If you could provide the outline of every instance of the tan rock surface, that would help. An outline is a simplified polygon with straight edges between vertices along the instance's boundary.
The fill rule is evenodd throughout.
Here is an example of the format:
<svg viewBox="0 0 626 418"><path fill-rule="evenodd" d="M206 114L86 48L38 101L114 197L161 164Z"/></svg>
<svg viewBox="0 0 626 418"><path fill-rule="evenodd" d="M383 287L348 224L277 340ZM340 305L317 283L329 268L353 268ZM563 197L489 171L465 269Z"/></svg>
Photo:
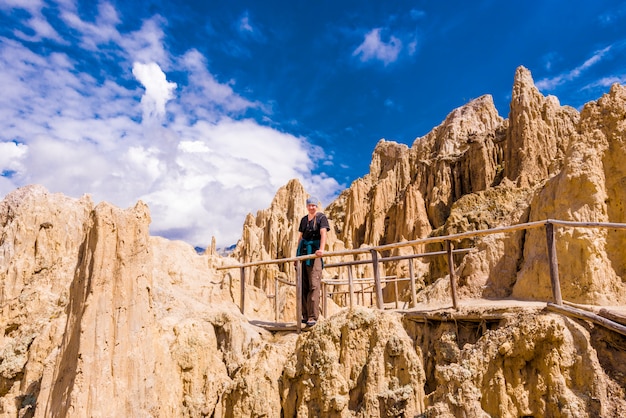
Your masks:
<svg viewBox="0 0 626 418"><path fill-rule="evenodd" d="M285 367L281 382L284 416L335 416L339 417L402 416L415 416L423 412L424 392L424 374L419 357L414 348L412 341L402 327L399 316L364 308L358 308L337 315L317 325L312 331L301 336Z"/></svg>
<svg viewBox="0 0 626 418"><path fill-rule="evenodd" d="M415 261L420 307L429 319L359 307L350 310L334 305L330 314L307 333L271 332L253 325L274 320L274 300L278 300L280 321L294 321L295 290L285 286L273 300L275 278L294 280L293 264L248 270L245 316L239 311L240 269L217 270L243 261L294 257L298 221L304 214L305 190L296 179L280 189L270 207L247 217L234 257L219 257L213 247L201 256L188 244L149 236L150 211L141 201L126 211L102 202L95 207L88 195L76 200L33 186L17 189L0 203L0 417L123 416L185 417L314 416L591 416L620 417L626 414L626 337L587 322L541 312L537 301L502 316L503 306L476 297L551 299L544 229L459 240L454 248L474 248L469 254L456 256L461 307L450 311L449 283L445 259ZM626 87L618 85L580 113L538 93L527 70L521 67L516 73L509 119L500 118L489 96L483 96L450 113L444 122L409 147L381 139L374 151L370 171L323 209L331 220L328 250L334 251L547 219L625 222ZM580 303L608 303L624 310L625 232L558 228L557 243L563 299ZM386 264L381 274L407 275L407 263ZM386 255L404 254L413 250L442 249L440 244L391 251ZM356 277L372 276L371 264L354 267ZM405 285L398 291L404 303L411 297ZM383 291L388 303L395 297L392 285ZM329 267L326 277L339 274ZM329 262L349 257L328 257Z"/></svg>
<svg viewBox="0 0 626 418"><path fill-rule="evenodd" d="M238 283L216 279L214 267L228 261L218 257L200 256L187 244L148 236L149 212L142 202L125 211L103 203L94 208L89 198L75 200L52 194L37 186L31 186L9 194L1 206L2 299L0 367L0 416L199 416L225 410L219 402L235 371L252 358L262 344L263 331L248 324L232 301L233 287L239 288Z"/></svg>
<svg viewBox="0 0 626 418"><path fill-rule="evenodd" d="M521 187L534 185L557 173L561 169L566 151L575 136L579 115L575 109L567 106L560 106L558 99L553 96L544 97L535 86L530 71L523 67L519 67L516 71L510 107L509 124L505 149L505 176L514 181Z"/></svg>
<svg viewBox="0 0 626 418"><path fill-rule="evenodd" d="M623 186L626 176L623 162L626 157L624 142L626 138L626 87L615 84L609 93L596 102L587 104L583 110L578 128L579 132L567 151L561 171L546 182L531 204L530 220L553 219L596 222L626 222L623 203L626 197L626 190ZM623 273L626 258L623 253L625 233L605 229L559 228L557 232L557 246L563 298L575 302L590 302L602 304L626 303L626 290ZM528 234L523 263L512 294L520 297L549 298L549 272L545 263L548 254L534 250L545 238L544 232L537 230Z"/></svg>
<svg viewBox="0 0 626 418"><path fill-rule="evenodd" d="M103 203L92 209L88 199L74 200L49 194L39 187L18 190L3 202L5 213L13 213L10 222L3 218L4 254L14 254L5 265L15 265L22 256L10 251L10 245L28 240L15 238L15 231L25 231L24 219L30 223L28 204L33 202L57 213L82 213L75 225L82 225L82 244L48 248L48 254L57 261L67 248L76 250L74 272L69 269L70 280L50 276L51 285L37 277L42 271L25 274L21 295L31 295L47 289L49 293L46 299L11 299L2 309L3 344L0 353L0 416L192 416L341 416L454 415L459 413L515 416L520 413L572 416L573 407L587 415L619 416L624 412L626 380L624 338L551 315L490 321L488 327L461 325L457 322L417 324L396 314L364 308L341 311L304 334L280 333L275 335L251 325L232 301L239 286L231 277L214 269L233 260L196 254L188 244L147 236L149 213L142 203L124 211ZM556 398L573 406L558 414L549 403ZM590 396L581 388L592 381ZM252 307L251 311L262 317L263 310ZM36 234L31 235L30 245L34 245ZM5 268L2 283L8 283ZM536 378L538 390L532 390Z"/></svg>
<svg viewBox="0 0 626 418"><path fill-rule="evenodd" d="M32 409L36 401L44 370L51 370L54 359L48 356L63 337L65 322L65 309L71 297L70 287L75 268L79 261L79 253L88 225L89 215L93 208L93 202L86 196L77 201L58 194L50 194L41 186L29 186L10 193L0 204L0 323L4 331L0 335L0 410L4 416L16 416L20 406L13 399L23 395L22 409Z"/></svg>
<svg viewBox="0 0 626 418"><path fill-rule="evenodd" d="M625 87L617 84L602 98L586 105L581 114L571 107L561 106L555 97L545 97L535 88L530 71L520 66L515 75L509 119L501 119L490 96L483 96L450 113L444 122L425 136L416 139L411 148L381 139L374 151L369 173L356 181L326 208L334 233L329 242L329 250L386 244L400 241L548 219L605 222L626 222L623 202L625 173L623 165L625 136ZM477 250L464 258L458 257L460 293L465 296L513 296L519 298L551 300L545 232L541 228L530 231L476 239L454 244L458 247L474 246ZM575 302L626 303L626 288L623 277L626 272L626 259L621 250L626 245L626 234L622 232L560 228L556 234L563 298ZM426 287L448 273L445 259L431 261L426 269L416 264ZM407 264L388 263L381 274L407 277ZM421 300L447 296L448 292L425 288ZM269 209L256 217L257 224L270 225L268 219L278 216ZM371 269L365 266L356 277L372 277ZM410 292L404 284L398 291L405 302ZM395 299L395 291L384 289L385 301ZM277 199L290 198L288 194L278 193ZM248 242L262 242L253 238L240 244L245 247Z"/></svg>
<svg viewBox="0 0 626 418"><path fill-rule="evenodd" d="M167 383L166 375L156 375L152 372L159 363L170 372L159 355L166 350L157 337L154 318L149 308L152 283L148 228L150 220L146 205L139 204L125 212L105 204L100 204L93 211L83 244L79 253L79 261L71 284L65 329L56 360L54 372L43 376L39 397L48 407L37 410L38 415L83 416L111 416L128 415L140 409L154 414L160 411L177 412L170 397L176 395L175 390L160 398L157 388L164 388ZM119 402L93 402L95 399L119 399Z"/></svg>
<svg viewBox="0 0 626 418"><path fill-rule="evenodd" d="M607 377L599 361L597 351L589 345L590 335L585 328L566 318L552 315L528 316L524 315L502 323L500 328L486 332L477 342L459 347L456 332L444 332L435 346L436 364L435 377L438 388L429 395L427 416L438 417L456 417L460 416L489 417L547 416L558 417L576 417L623 416L626 412L624 389Z"/></svg>

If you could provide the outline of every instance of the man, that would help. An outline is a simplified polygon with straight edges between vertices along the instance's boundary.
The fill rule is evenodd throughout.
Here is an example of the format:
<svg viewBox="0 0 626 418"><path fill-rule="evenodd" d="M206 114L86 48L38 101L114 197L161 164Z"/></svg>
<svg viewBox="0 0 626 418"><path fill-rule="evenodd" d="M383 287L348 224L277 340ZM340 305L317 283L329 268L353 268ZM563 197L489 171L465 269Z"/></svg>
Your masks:
<svg viewBox="0 0 626 418"><path fill-rule="evenodd" d="M299 236L297 252L297 256L311 254L315 254L317 258L305 260L302 270L302 322L309 326L315 325L319 317L319 308L323 262L321 258L326 242L326 235L328 230L330 230L328 219L323 213L317 211L319 200L310 196L306 201L308 214L301 219L299 227Z"/></svg>

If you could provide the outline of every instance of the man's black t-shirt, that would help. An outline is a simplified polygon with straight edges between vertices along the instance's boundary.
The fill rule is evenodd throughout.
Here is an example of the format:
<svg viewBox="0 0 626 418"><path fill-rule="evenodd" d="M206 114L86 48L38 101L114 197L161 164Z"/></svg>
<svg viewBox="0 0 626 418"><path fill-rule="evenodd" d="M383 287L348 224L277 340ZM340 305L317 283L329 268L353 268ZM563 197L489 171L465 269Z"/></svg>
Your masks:
<svg viewBox="0 0 626 418"><path fill-rule="evenodd" d="M312 220L308 221L308 215L304 216L301 220L299 230L302 234L302 238L307 241L321 240L320 228L325 228L326 230L330 230L329 222L326 216L322 212L317 212L315 216Z"/></svg>

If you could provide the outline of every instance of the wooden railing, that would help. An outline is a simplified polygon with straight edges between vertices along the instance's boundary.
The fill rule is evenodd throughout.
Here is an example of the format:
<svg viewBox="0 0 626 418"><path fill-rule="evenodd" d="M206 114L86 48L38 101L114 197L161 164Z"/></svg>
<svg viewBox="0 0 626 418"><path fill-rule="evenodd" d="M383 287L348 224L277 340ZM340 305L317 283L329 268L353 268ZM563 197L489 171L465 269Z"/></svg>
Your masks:
<svg viewBox="0 0 626 418"><path fill-rule="evenodd" d="M411 284L411 298L414 305L416 303L415 282L413 271L413 263L409 262L409 278L402 279L380 276L379 263L388 261L409 260L419 257L447 256L450 285L450 295L453 308L458 310L458 300L454 258L454 254L471 251L472 249L454 249L454 242L465 239L488 235L508 233L545 227L552 296L551 306L557 308L563 306L557 259L555 228L587 228L626 229L626 223L578 222L547 219L545 220L483 230L470 231L443 236L427 238L369 247L324 253L324 258L352 256L370 253L371 258L367 260L357 260L326 264L325 268L348 266L367 263L372 265L373 277L369 280L373 285L373 293L378 309L384 309L383 296L383 284L400 280L409 280ZM274 298L276 322L278 318L278 297L279 283L296 287L296 317L301 318L302 280L301 262L317 257L314 255L306 255L297 257L251 262L233 266L225 266L217 269L222 270L240 268L240 311L245 313L246 268L275 264L296 263L296 282L292 282L276 278ZM379 253L405 247L423 246L441 242L447 250L399 256L380 258ZM347 279L342 281L332 280L324 280L325 285L348 284L349 306L353 305L355 280L349 272ZM297 320L297 331L301 329L301 322ZM325 304L326 298L324 293L322 299ZM565 308L562 313L568 313ZM398 296L396 291L396 302Z"/></svg>
<svg viewBox="0 0 626 418"><path fill-rule="evenodd" d="M371 260L362 260L348 261L326 264L325 269L347 267L347 279L340 280L336 279L322 279L322 301L326 303L326 297L331 294L349 294L348 306L353 307L355 298L354 294L358 292L354 289L357 284L361 284L361 290L362 304L364 304L364 292L363 285L368 284L372 290L366 293L374 294L378 294L378 287L382 289L383 285L390 283L394 285L395 308L398 308L399 299L398 282L409 281L411 292L411 302L413 306L417 305L416 280L412 261L408 263L409 274L409 278L399 278L395 276L381 276L375 269L373 278L363 278L355 279L352 269L353 265L360 265L373 263L374 253ZM447 255L449 272L454 270L453 254L464 254L474 250L471 248L466 248L453 250L450 246L450 252L446 251L437 251L407 255L378 258L378 263L386 263L384 262L411 260L419 258L433 257ZM349 291L327 291L326 287L347 286ZM453 304L456 309L456 287L452 290ZM378 308L383 308L382 300L377 298L376 300ZM324 303L323 308L324 317L326 315L327 309ZM380 286L375 285L380 282Z"/></svg>

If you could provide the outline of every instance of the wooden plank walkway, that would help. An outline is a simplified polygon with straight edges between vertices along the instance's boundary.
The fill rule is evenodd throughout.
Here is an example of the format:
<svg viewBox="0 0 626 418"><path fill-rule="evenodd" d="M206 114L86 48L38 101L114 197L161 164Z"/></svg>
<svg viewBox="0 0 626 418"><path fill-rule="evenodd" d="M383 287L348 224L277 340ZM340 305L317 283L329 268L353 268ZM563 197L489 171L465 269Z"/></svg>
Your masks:
<svg viewBox="0 0 626 418"><path fill-rule="evenodd" d="M626 306L618 306L604 307L589 305L577 305L566 302L566 306L543 302L508 299L497 300L481 299L460 300L456 309L448 304L440 303L422 303L413 308L407 309L386 309L386 311L399 313L407 319L418 322L446 322L450 321L481 322L493 322L520 315L538 314L551 312L568 316L576 319L589 321L608 329L626 336ZM278 322L259 320L249 320L250 324L257 326L271 332L295 332L299 331L297 322ZM306 331L310 329L303 324L301 330Z"/></svg>
<svg viewBox="0 0 626 418"><path fill-rule="evenodd" d="M550 312L593 323L626 336L626 306L601 306L575 305L562 300L556 240L562 235L556 234L557 228L597 228L626 231L626 223L577 222L547 219L532 222L483 230L468 231L444 236L435 236L375 246L326 253L324 257L355 257L355 259L327 264L326 267L347 268L347 279L341 280L322 281L322 311L326 314L327 295L344 293L349 296L346 304L349 308L358 303L358 290L354 290L355 283L362 284L365 279L354 276L351 268L355 265L370 264L374 278L366 279L373 283L370 292L360 292L363 300L365 293L370 293L370 303L375 300L377 309L400 312L407 318L416 321L496 321L511 315L517 315L527 312ZM476 251L472 248L453 248L462 240L493 234L502 234L538 228L545 228L552 295L551 301L535 302L506 299L502 300L470 299L459 301L456 289L457 285L455 258L463 253ZM452 308L446 304L441 306L418 304L412 259L419 258L443 256L447 256ZM221 266L218 270L239 268L240 272L240 311L245 313L246 277L246 268L296 262L296 277L294 281L275 279L274 295L267 295L275 301L275 319L279 319L279 306L276 302L279 284L296 287L296 317L300 317L302 289L301 282L302 273L301 262L317 256L307 255L295 257L272 260L262 260L235 265ZM408 260L409 279L385 275L380 265L386 262ZM301 323L254 320L253 324L272 331L303 331ZM400 309L398 297L398 281L409 280L411 292L411 299L416 305L408 309ZM396 301L392 304L384 301L382 286L395 286ZM413 248L414 254L381 257L382 252L409 247ZM439 243L446 251L421 252L428 245ZM347 285L348 291L341 289L327 293L323 285L336 286ZM370 254L364 259L356 259L365 254ZM402 302L406 307L408 303Z"/></svg>

